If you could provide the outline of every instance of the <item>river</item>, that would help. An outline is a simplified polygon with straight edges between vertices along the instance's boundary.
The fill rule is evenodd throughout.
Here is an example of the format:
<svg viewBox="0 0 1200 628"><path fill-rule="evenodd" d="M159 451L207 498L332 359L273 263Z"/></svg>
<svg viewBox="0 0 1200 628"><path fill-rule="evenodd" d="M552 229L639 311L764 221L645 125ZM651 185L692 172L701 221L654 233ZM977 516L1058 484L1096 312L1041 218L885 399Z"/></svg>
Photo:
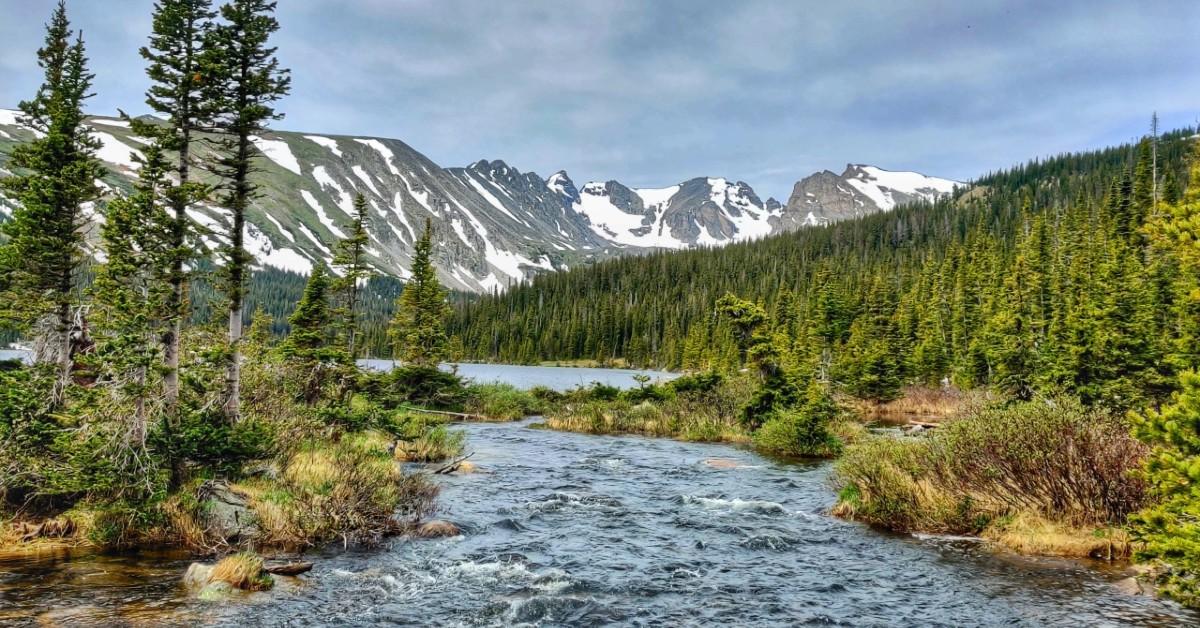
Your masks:
<svg viewBox="0 0 1200 628"><path fill-rule="evenodd" d="M155 625L431 625L435 626L584 625L687 626L691 625L1038 626L1176 626L1200 623L1200 617L1162 600L1125 594L1114 583L1123 577L1122 568L1076 561L1019 557L972 540L888 534L826 515L834 500L828 481L829 464L774 461L739 448L632 437L603 437L532 429L525 423L463 425L481 473L442 478L441 516L463 526L463 536L433 541L398 539L377 550L317 553L315 570L299 579L281 578L275 590L216 604L189 598L178 582L189 561L180 555L30 559L0 563L0 624Z"/></svg>

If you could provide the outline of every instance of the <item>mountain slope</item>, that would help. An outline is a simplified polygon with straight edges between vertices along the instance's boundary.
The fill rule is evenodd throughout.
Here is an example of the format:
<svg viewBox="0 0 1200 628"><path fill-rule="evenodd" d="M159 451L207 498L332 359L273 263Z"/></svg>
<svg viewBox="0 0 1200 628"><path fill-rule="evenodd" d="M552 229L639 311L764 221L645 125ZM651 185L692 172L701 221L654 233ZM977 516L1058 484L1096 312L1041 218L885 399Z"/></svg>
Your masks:
<svg viewBox="0 0 1200 628"><path fill-rule="evenodd" d="M405 278L413 245L428 219L435 229L437 265L441 279L454 289L473 292L501 290L545 272L559 271L617 256L700 246L718 246L891 208L897 204L949 192L953 182L859 166L830 186L805 183L832 173L822 173L801 181L786 207L773 199L762 201L747 183L700 176L665 188L632 189L616 181L591 182L579 187L562 170L545 179L498 161L481 160L462 168L443 168L398 139L271 131L258 138L261 193L249 211L245 242L259 264L305 274L317 262L326 263L351 216L354 195L363 193L369 204L370 261L382 274ZM140 139L132 136L127 123L114 118L92 117L90 123L102 146L97 155L110 170L103 183L114 195L128 190L137 174ZM210 202L190 209L203 243L215 248L228 220L228 213ZM0 177L10 149L33 132L19 124L18 112L0 109ZM0 215L11 212L10 202L0 197Z"/></svg>

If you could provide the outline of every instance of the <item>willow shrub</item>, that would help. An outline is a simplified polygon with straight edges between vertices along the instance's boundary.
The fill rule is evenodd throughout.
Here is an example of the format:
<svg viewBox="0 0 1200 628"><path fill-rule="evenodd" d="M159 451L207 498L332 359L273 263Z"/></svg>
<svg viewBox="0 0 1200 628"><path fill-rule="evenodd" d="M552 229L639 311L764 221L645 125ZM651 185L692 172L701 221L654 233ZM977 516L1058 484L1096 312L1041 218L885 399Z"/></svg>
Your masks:
<svg viewBox="0 0 1200 628"><path fill-rule="evenodd" d="M1145 483L1133 473L1146 455L1146 447L1131 437L1125 420L1103 411L1087 409L1074 400L1058 399L984 408L960 420L945 424L925 439L875 438L851 447L835 468L835 480L843 491L840 512L871 523L898 530L976 533L998 517L1026 513L1074 526L1102 526L1121 523L1145 503Z"/></svg>

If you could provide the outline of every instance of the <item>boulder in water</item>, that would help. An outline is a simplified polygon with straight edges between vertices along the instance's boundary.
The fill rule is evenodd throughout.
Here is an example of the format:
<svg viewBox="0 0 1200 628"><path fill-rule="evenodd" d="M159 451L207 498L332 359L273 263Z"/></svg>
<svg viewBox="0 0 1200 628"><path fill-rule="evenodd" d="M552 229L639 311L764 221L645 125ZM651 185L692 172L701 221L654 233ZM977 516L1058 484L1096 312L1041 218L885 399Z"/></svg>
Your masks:
<svg viewBox="0 0 1200 628"><path fill-rule="evenodd" d="M211 583L213 566L201 563L191 563L183 577L183 584L189 589L201 589Z"/></svg>
<svg viewBox="0 0 1200 628"><path fill-rule="evenodd" d="M709 467L720 469L734 469L743 466L735 460L722 458L710 458L703 461Z"/></svg>
<svg viewBox="0 0 1200 628"><path fill-rule="evenodd" d="M421 538L433 538L452 537L461 534L460 528L452 522L441 520L432 520L419 525L414 532L414 536Z"/></svg>

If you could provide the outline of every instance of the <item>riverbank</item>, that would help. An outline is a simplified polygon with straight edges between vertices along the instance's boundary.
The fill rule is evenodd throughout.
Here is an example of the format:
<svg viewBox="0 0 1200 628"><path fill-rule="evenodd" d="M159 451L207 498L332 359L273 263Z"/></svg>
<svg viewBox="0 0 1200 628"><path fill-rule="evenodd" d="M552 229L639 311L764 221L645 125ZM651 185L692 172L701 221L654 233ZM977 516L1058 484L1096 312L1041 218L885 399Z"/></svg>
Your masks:
<svg viewBox="0 0 1200 628"><path fill-rule="evenodd" d="M975 535L1026 554L1117 560L1131 557L1134 542L1124 528L1126 519L1149 500L1145 484L1136 473L1149 450L1132 437L1122 417L1083 407L1069 399L981 407L918 437L876 437L852 446L836 464L833 477L840 496L833 510L836 515L893 531Z"/></svg>
<svg viewBox="0 0 1200 628"><path fill-rule="evenodd" d="M1029 558L993 551L973 540L885 533L830 517L829 462L782 462L739 447L627 436L597 437L567 432L527 429L528 422L461 424L474 458L490 475L437 476L445 515L463 528L461 537L428 541L396 536L372 551L311 550L312 571L297 578L277 577L272 591L240 593L219 604L200 600L179 584L192 559L179 554L73 554L70 559L5 563L0 595L5 601L1 623L121 625L278 625L289 618L313 625L345 623L347 617L363 625L428 625L711 624L787 626L803 622L894 625L1192 625L1200 616L1166 602L1124 591L1125 568L1104 563Z"/></svg>

